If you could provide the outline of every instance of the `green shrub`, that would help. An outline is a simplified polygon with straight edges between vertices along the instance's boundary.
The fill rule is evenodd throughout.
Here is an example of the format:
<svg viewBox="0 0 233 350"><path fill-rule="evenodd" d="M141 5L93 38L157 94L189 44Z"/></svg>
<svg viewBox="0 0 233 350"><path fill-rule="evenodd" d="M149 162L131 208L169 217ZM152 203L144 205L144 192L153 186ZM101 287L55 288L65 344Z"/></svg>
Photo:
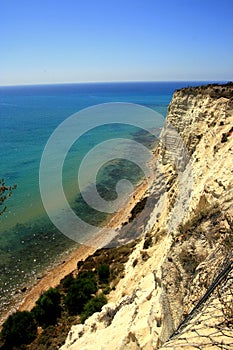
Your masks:
<svg viewBox="0 0 233 350"><path fill-rule="evenodd" d="M72 274L70 274L66 276L60 281L60 284L64 290L65 291L67 291L70 287L74 280L74 278Z"/></svg>
<svg viewBox="0 0 233 350"><path fill-rule="evenodd" d="M17 312L8 317L8 318L3 325L1 335L7 349L11 349L15 346L19 346L23 344L28 344L32 342L36 338L37 332L37 327L34 319L31 313L26 311L17 311Z"/></svg>
<svg viewBox="0 0 233 350"><path fill-rule="evenodd" d="M129 219L129 222L131 222L135 219L138 214L142 212L146 204L148 197L146 197L142 199L138 202L136 204L132 210L131 211L131 215Z"/></svg>
<svg viewBox="0 0 233 350"><path fill-rule="evenodd" d="M98 269L98 273L99 281L103 283L108 283L110 275L110 269L108 264L102 264L104 265L100 265Z"/></svg>
<svg viewBox="0 0 233 350"><path fill-rule="evenodd" d="M60 294L58 290L54 288L50 288L50 289L40 296L41 297L37 300L36 305L33 309L32 312L36 320L40 326L45 327L56 323L58 317L60 317L61 313L61 308L60 301L61 303L61 298Z"/></svg>
<svg viewBox="0 0 233 350"><path fill-rule="evenodd" d="M85 320L89 317L96 312L97 312L101 311L102 307L107 303L107 299L104 294L100 294L100 295L95 297L91 299L85 304L83 313L82 313L81 317L81 321L83 324Z"/></svg>
<svg viewBox="0 0 233 350"><path fill-rule="evenodd" d="M91 295L96 293L97 291L97 285L96 281L95 276L93 273L87 272L82 272L72 283L69 288L65 299L65 304L68 311L70 315L75 315L81 313L83 310L85 303L90 299Z"/></svg>

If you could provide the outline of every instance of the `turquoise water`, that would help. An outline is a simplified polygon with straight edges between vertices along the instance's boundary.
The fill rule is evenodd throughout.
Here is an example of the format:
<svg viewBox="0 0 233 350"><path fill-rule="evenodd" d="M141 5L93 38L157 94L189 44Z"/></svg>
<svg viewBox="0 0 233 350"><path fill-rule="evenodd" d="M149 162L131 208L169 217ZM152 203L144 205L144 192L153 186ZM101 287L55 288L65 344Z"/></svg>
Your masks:
<svg viewBox="0 0 233 350"><path fill-rule="evenodd" d="M1 160L0 177L4 178L7 185L17 184L17 188L14 192L12 198L7 201L7 212L0 217L0 304L4 305L13 301L19 289L30 281L35 281L45 268L52 265L60 259L61 254L74 248L77 244L60 233L51 222L44 210L39 192L39 166L43 150L50 135L59 124L71 115L88 107L103 103L118 102L126 102L138 104L155 110L165 118L168 105L175 89L199 83L167 82L165 83L128 83L49 85L41 86L0 87L0 148ZM79 189L77 185L77 173L78 165L88 151L101 142L110 138L128 138L152 147L154 142L149 135L144 135L139 129L123 125L116 125L112 124L91 130L80 138L72 147L66 158L63 169L63 183L65 194L72 208L86 220L90 219L90 223L99 223L109 216L91 209L83 201L79 194ZM114 199L116 195L113 184L119 180L123 174L124 178L130 173L129 180L135 185L143 175L135 165L119 159L106 165L105 170L101 170L98 175L99 191L106 200ZM155 123L155 127L162 126Z"/></svg>

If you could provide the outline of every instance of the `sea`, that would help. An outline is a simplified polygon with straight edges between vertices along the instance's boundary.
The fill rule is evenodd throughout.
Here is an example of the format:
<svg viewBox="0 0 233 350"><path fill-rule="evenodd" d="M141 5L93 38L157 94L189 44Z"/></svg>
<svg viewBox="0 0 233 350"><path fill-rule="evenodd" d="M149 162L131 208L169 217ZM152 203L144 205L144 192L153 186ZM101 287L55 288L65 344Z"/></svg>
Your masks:
<svg viewBox="0 0 233 350"><path fill-rule="evenodd" d="M84 200L77 182L77 174L81 163L90 150L95 149L99 144L111 139L127 139L141 144L145 147L152 148L156 141L153 135L137 126L116 122L112 115L115 106L124 105L129 106L134 105L143 107L154 111L160 115L159 122L155 120L150 127L161 129L165 120L168 106L175 90L185 87L199 85L204 82L183 82L90 83L22 86L0 86L0 178L4 178L5 186L16 185L17 187L5 203L7 208L4 214L0 215L0 313L4 313L17 299L20 293L40 279L45 271L62 261L80 242L69 237L62 232L45 209L41 198L40 183L40 166L43 153L48 141L56 130L74 115L84 113L88 127L83 129L80 138L73 143L72 142L62 164L62 183L66 199L73 211L85 221L92 225L102 225L111 216L111 212L105 213L89 206ZM134 163L134 159L140 158L139 154L124 161L121 156L106 161L106 167L102 166L96 174L97 188L101 196L107 201L112 200L117 196L115 188L116 183L122 178L127 179L135 186L143 179L143 173L140 165ZM93 160L86 171L85 184L87 193L91 176L98 159L103 152L99 151L94 155ZM110 107L108 111L109 121L97 120L100 108L95 106ZM48 176L48 190L53 188L53 192L56 196L56 168L53 176ZM60 209L59 197L54 197L53 208L54 212ZM59 135L69 143L69 135L62 131ZM55 157L47 167L53 168ZM61 151L58 145L58 158ZM90 128L93 123L94 127Z"/></svg>

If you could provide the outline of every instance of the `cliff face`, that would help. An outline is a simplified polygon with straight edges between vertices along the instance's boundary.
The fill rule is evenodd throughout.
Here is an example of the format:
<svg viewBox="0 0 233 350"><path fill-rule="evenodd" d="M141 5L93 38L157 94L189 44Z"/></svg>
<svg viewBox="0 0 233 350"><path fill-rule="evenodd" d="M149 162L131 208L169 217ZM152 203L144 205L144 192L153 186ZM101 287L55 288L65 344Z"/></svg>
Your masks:
<svg viewBox="0 0 233 350"><path fill-rule="evenodd" d="M80 349L85 350L112 349L181 349L186 346L190 349L201 348L231 349L233 345L233 285L232 281L233 195L233 85L181 89L175 93L169 108L166 125L162 132L160 141L155 154L157 176L147 194L151 198L158 198L144 227L144 234L135 247L126 264L124 276L109 296L109 303L103 307L102 311L93 315L82 325L73 326L62 349L67 350Z"/></svg>

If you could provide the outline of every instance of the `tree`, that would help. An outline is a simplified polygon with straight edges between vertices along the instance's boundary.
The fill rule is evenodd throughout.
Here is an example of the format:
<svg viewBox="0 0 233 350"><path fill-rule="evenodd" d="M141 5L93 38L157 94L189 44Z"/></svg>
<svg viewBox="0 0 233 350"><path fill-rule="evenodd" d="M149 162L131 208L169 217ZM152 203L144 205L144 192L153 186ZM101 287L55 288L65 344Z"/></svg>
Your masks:
<svg viewBox="0 0 233 350"><path fill-rule="evenodd" d="M7 349L11 349L15 346L19 346L23 344L28 344L32 342L36 338L37 332L37 327L34 319L30 312L26 311L18 311L11 315L10 315L3 325L1 335Z"/></svg>
<svg viewBox="0 0 233 350"><path fill-rule="evenodd" d="M62 311L60 303L61 301L61 297L59 291L55 288L50 288L50 289L40 296L40 298L36 301L36 305L32 310L32 312L35 318L39 325L43 327L47 327L49 325L55 324L57 320L57 318L61 316L61 311Z"/></svg>
<svg viewBox="0 0 233 350"><path fill-rule="evenodd" d="M16 189L16 185L12 186L7 186L5 185L5 181L2 177L2 179L0 179L0 206L3 205L8 198L11 197L13 190ZM5 205L0 211L0 215L1 215L5 212L7 207Z"/></svg>

